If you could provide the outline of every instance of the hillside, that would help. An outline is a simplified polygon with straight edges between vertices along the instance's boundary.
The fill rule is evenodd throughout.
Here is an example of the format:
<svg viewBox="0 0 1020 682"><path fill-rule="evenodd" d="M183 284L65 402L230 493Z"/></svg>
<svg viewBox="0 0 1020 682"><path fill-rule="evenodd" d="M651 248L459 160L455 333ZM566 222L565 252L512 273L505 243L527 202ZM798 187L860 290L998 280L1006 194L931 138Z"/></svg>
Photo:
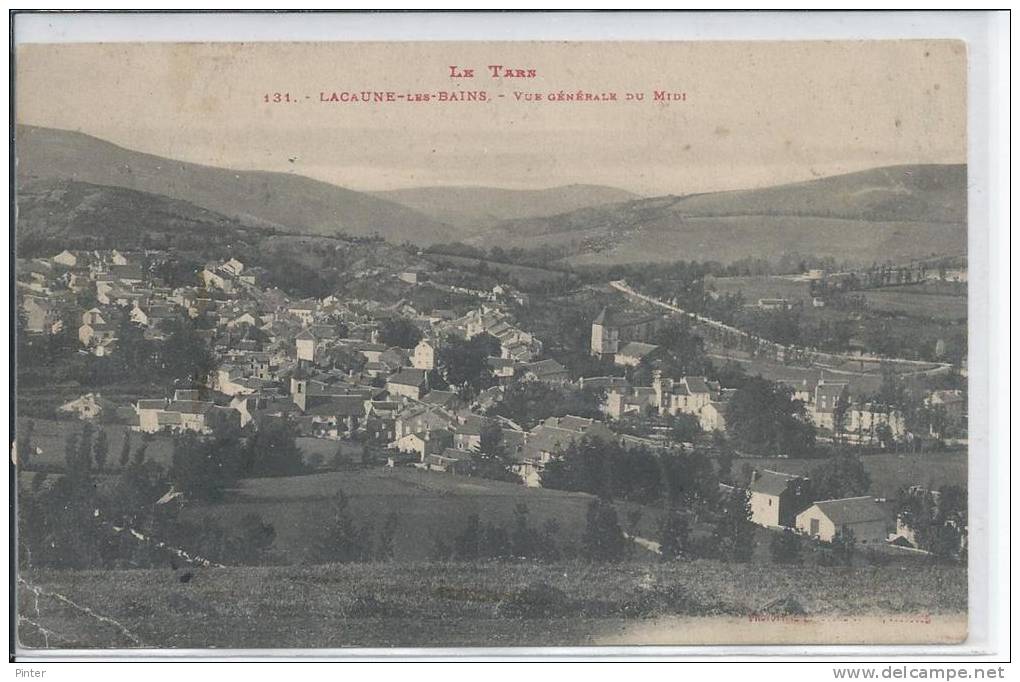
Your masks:
<svg viewBox="0 0 1020 682"><path fill-rule="evenodd" d="M189 203L150 193L67 180L32 181L18 188L16 233L18 249L31 251L33 245L50 245L61 248L104 247L108 248L137 249L144 243L172 245L182 247L238 241L246 234L267 235L269 230L242 225L239 221Z"/></svg>
<svg viewBox="0 0 1020 682"><path fill-rule="evenodd" d="M376 192L370 193L375 196L402 204L444 223L474 231L492 226L501 221L549 216L585 208L638 199L638 195L617 188L595 185L570 185L537 190L514 190L486 187L425 187Z"/></svg>
<svg viewBox="0 0 1020 682"><path fill-rule="evenodd" d="M684 259L731 261L750 256L776 258L788 252L866 262L966 252L966 166L919 165L890 167L761 189L651 198L569 212L554 216L504 222L471 243L526 247L567 246L572 254L567 260L578 265Z"/></svg>
<svg viewBox="0 0 1020 682"><path fill-rule="evenodd" d="M240 171L183 162L129 150L82 133L30 126L18 126L16 130L17 175L20 186L38 180L67 180L132 189L167 196L254 224L272 227L283 231L330 235L345 232L352 235L370 235L376 233L392 241L410 240L424 244L451 240L449 227L409 208L386 200L294 174L256 171Z"/></svg>

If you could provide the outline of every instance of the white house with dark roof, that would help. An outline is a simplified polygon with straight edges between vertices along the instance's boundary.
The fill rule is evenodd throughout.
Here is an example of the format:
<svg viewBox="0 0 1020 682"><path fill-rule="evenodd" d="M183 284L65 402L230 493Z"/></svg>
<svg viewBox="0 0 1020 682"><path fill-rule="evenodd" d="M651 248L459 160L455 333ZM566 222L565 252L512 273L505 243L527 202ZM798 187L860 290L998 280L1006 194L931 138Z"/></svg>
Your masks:
<svg viewBox="0 0 1020 682"><path fill-rule="evenodd" d="M798 531L825 542L831 542L839 532L852 532L855 542L864 544L885 543L892 528L892 519L887 509L870 496L857 497L817 501L796 516L796 527Z"/></svg>
<svg viewBox="0 0 1020 682"><path fill-rule="evenodd" d="M752 522L765 527L793 527L796 522L796 515L807 503L805 496L807 479L803 477L765 469L753 471L751 481L748 489L750 500Z"/></svg>

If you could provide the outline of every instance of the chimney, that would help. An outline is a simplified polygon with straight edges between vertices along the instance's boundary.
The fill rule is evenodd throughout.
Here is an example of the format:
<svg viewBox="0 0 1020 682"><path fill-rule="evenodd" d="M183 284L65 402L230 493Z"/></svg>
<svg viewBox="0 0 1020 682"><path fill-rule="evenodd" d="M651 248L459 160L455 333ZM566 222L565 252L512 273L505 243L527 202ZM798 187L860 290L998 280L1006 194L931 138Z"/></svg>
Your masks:
<svg viewBox="0 0 1020 682"><path fill-rule="evenodd" d="M756 482L760 476L760 474L758 470L757 469L753 469L751 473L751 477L750 482L752 484Z"/></svg>

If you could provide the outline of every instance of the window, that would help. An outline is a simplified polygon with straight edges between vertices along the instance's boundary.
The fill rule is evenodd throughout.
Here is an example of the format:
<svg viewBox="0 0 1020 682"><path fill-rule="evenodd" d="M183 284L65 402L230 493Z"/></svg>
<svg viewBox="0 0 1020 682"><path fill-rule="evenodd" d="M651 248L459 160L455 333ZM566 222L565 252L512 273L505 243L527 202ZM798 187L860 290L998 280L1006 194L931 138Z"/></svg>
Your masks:
<svg viewBox="0 0 1020 682"><path fill-rule="evenodd" d="M810 519L810 534L815 536L819 534L819 519Z"/></svg>

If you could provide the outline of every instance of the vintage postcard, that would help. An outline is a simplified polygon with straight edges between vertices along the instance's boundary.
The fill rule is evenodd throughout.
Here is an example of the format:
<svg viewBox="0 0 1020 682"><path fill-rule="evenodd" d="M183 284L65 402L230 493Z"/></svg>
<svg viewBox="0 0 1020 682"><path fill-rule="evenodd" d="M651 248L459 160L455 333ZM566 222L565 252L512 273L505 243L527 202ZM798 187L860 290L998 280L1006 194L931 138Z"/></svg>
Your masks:
<svg viewBox="0 0 1020 682"><path fill-rule="evenodd" d="M16 257L16 617L18 651L137 649L296 649L801 644L949 644L968 637L968 293L967 44L956 40L685 42L138 42L17 45L15 56Z"/></svg>

